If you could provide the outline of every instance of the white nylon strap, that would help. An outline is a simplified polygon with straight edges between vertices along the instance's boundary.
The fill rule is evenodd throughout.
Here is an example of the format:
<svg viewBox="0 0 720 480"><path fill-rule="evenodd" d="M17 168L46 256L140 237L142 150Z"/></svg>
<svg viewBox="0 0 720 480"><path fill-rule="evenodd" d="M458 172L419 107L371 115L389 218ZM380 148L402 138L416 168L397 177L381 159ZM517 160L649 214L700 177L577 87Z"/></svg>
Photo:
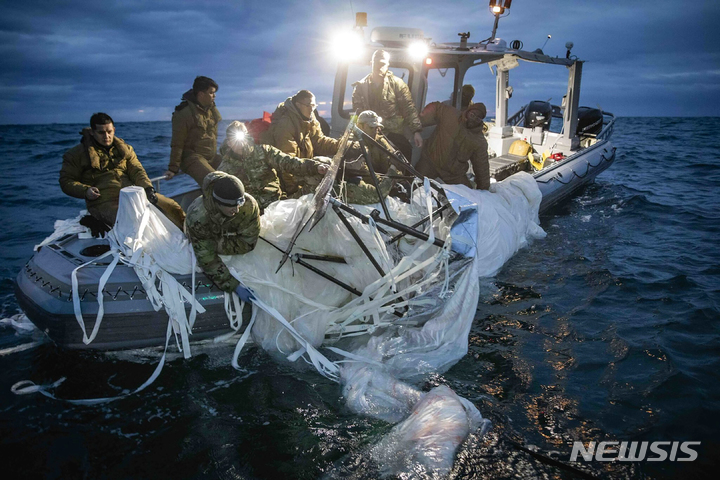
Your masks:
<svg viewBox="0 0 720 480"><path fill-rule="evenodd" d="M45 396L52 399L64 401L76 405L93 405L106 403L121 399L137 393L143 390L153 383L159 376L163 368L166 358L167 349L171 335L171 321L169 321L166 336L164 351L162 356L157 366L151 376L139 387L133 391L128 393L113 397L106 397L86 399L65 399L54 396L49 390L54 388L61 384L66 378L64 377L51 384L43 385L38 385L29 380L25 380L15 383L11 388L11 392L17 395L25 395L35 393L40 393Z"/></svg>
<svg viewBox="0 0 720 480"><path fill-rule="evenodd" d="M103 291L109 277L117 264L119 260L119 254L112 249L100 256L75 268L71 274L71 282L73 294L73 308L76 319L83 333L83 341L86 345L92 342L98 333L104 313L103 296ZM88 337L82 315L78 290L79 286L77 275L78 270L109 255L114 255L113 260L102 275L98 287L97 299L99 307L94 326L90 336Z"/></svg>

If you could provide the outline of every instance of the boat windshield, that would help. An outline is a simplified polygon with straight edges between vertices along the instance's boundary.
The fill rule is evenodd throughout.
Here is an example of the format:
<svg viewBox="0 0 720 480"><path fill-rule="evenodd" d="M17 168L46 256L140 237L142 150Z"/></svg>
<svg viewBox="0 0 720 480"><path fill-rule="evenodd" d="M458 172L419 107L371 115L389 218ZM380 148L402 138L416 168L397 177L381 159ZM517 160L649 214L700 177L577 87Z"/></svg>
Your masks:
<svg viewBox="0 0 720 480"><path fill-rule="evenodd" d="M452 96L455 84L455 80L457 68L432 68L428 70L427 92L425 98L424 105L435 101L439 101L443 102L447 100L452 101Z"/></svg>

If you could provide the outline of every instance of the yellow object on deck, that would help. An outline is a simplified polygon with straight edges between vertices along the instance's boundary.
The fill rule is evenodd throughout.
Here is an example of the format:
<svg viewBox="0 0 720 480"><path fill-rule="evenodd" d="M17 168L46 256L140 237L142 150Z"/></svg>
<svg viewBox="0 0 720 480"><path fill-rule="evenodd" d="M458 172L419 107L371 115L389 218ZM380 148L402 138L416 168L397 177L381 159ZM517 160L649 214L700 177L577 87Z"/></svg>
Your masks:
<svg viewBox="0 0 720 480"><path fill-rule="evenodd" d="M527 142L523 140L515 140L511 145L508 152L509 154L514 155L522 156L524 157L531 153L533 149L531 145Z"/></svg>
<svg viewBox="0 0 720 480"><path fill-rule="evenodd" d="M542 170L542 169L544 165L544 161L541 159L536 159L533 154L532 152L531 152L527 154L527 156L528 160L535 170L538 171Z"/></svg>

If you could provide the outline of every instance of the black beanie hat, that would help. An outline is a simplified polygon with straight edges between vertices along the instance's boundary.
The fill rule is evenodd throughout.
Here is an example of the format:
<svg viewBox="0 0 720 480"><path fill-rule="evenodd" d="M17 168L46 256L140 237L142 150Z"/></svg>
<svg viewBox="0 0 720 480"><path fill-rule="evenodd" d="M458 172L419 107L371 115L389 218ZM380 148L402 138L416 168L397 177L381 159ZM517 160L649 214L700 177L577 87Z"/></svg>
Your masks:
<svg viewBox="0 0 720 480"><path fill-rule="evenodd" d="M229 206L242 205L245 200L244 196L245 192L242 182L237 178L231 175L228 175L216 180L213 186L213 198L218 204Z"/></svg>

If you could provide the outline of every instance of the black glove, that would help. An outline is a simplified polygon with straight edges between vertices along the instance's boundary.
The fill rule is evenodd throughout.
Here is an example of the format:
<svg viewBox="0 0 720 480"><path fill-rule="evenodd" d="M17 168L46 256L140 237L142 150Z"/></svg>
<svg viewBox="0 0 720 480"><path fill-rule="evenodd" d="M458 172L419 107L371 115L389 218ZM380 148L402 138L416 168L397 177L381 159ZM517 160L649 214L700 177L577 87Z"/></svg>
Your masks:
<svg viewBox="0 0 720 480"><path fill-rule="evenodd" d="M149 202L154 205L157 205L158 201L158 198L155 189L151 186L145 188L146 195L148 199Z"/></svg>

